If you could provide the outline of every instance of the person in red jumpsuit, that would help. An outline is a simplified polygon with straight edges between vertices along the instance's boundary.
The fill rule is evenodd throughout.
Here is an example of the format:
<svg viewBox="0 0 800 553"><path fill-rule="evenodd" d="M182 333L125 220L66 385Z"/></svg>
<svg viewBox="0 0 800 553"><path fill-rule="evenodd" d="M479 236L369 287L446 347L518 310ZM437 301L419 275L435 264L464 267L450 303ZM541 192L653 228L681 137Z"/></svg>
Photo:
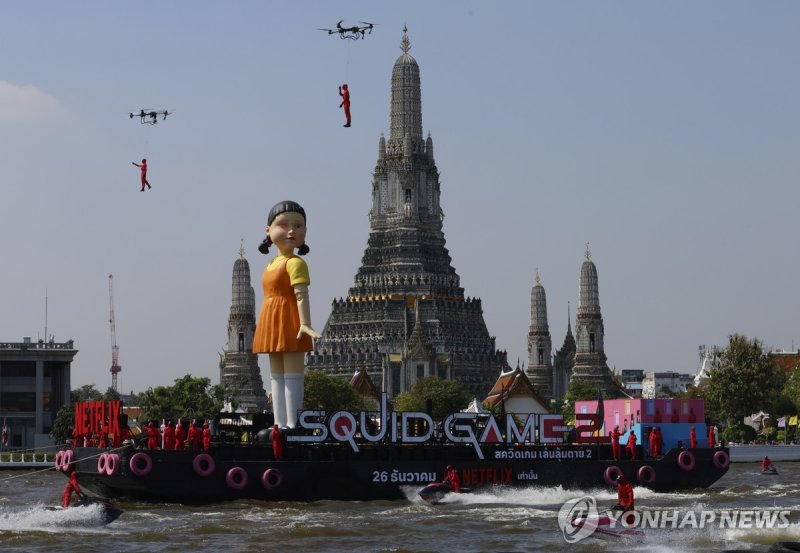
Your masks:
<svg viewBox="0 0 800 553"><path fill-rule="evenodd" d="M339 107L344 109L345 114L346 118L346 124L342 125L345 127L351 127L350 101L350 95L347 84L343 84L343 85L339 87L339 93L342 98L342 101Z"/></svg>
<svg viewBox="0 0 800 553"><path fill-rule="evenodd" d="M623 520L627 522L635 520L633 516L627 516L624 514L634 511L634 494L632 486L623 475L620 474L617 478L617 482L618 504L613 506L611 510L618 511L622 511Z"/></svg>
<svg viewBox="0 0 800 553"><path fill-rule="evenodd" d="M134 165L141 168L141 191L145 191L145 185L149 190L151 187L147 179L147 163L146 159L142 159L142 163L138 165L135 161L131 163Z"/></svg>
<svg viewBox="0 0 800 553"><path fill-rule="evenodd" d="M651 457L656 457L657 453L656 452L657 437L657 433L654 427L650 427L648 437L648 452Z"/></svg>
<svg viewBox="0 0 800 553"><path fill-rule="evenodd" d="M198 430L195 419L193 419L189 427L187 435L187 440L190 451L199 448L200 439L197 434Z"/></svg>
<svg viewBox="0 0 800 553"><path fill-rule="evenodd" d="M160 448L158 446L159 442L160 434L153 421L150 421L145 430L146 430L148 437L147 449L156 450Z"/></svg>
<svg viewBox="0 0 800 553"><path fill-rule="evenodd" d="M774 464L771 459L767 456L766 455L762 461L762 472L767 472L769 469L769 467L774 467Z"/></svg>
<svg viewBox="0 0 800 553"><path fill-rule="evenodd" d="M171 419L167 424L164 431L164 450L175 450L175 445L176 433L174 424Z"/></svg>
<svg viewBox="0 0 800 553"><path fill-rule="evenodd" d="M203 427L202 434L202 438L203 450L207 452L210 450L211 438L211 433L208 422L204 422Z"/></svg>
<svg viewBox="0 0 800 553"><path fill-rule="evenodd" d="M105 425L101 423L100 429L99 440L99 447L104 448L108 447L108 433Z"/></svg>
<svg viewBox="0 0 800 553"><path fill-rule="evenodd" d="M281 435L278 424L273 425L272 438L273 453L275 460L281 460L283 456L283 448Z"/></svg>
<svg viewBox="0 0 800 553"><path fill-rule="evenodd" d="M62 507L65 508L69 507L71 501L71 497L73 492L81 498L84 499L85 497L78 483L78 476L77 472L73 471L70 476L70 479L67 484L63 492Z"/></svg>
<svg viewBox="0 0 800 553"><path fill-rule="evenodd" d="M635 461L636 457L636 436L635 431L631 430L627 441L626 448L628 451L629 458Z"/></svg>
<svg viewBox="0 0 800 553"><path fill-rule="evenodd" d="M445 479L444 477L443 483L449 484L451 491L456 493L460 493L460 478L456 469L452 465L448 465L446 468Z"/></svg>
<svg viewBox="0 0 800 553"><path fill-rule="evenodd" d="M181 450L185 449L185 432L181 420L179 419L176 426L175 433L175 439L174 450Z"/></svg>
<svg viewBox="0 0 800 553"><path fill-rule="evenodd" d="M696 431L694 426L693 425L690 429L689 442L689 447L693 449L698 447Z"/></svg>
<svg viewBox="0 0 800 553"><path fill-rule="evenodd" d="M72 434L73 438L73 447L78 447L82 445L82 440L81 433L77 427L76 426L73 430Z"/></svg>
<svg viewBox="0 0 800 553"><path fill-rule="evenodd" d="M656 427L657 436L656 447L656 456L661 456L663 448L664 443L664 439L663 434L660 427Z"/></svg>
<svg viewBox="0 0 800 553"><path fill-rule="evenodd" d="M611 439L612 453L613 459L617 460L620 459L620 446L619 439L622 434L619 429L619 426L615 426L611 434Z"/></svg>
<svg viewBox="0 0 800 553"><path fill-rule="evenodd" d="M129 428L127 424L124 424L121 429L118 444L115 440L115 447L118 447L127 440L131 438L131 433Z"/></svg>
<svg viewBox="0 0 800 553"><path fill-rule="evenodd" d="M715 430L713 425L709 425L708 436L709 447L712 448L716 447L716 441Z"/></svg>

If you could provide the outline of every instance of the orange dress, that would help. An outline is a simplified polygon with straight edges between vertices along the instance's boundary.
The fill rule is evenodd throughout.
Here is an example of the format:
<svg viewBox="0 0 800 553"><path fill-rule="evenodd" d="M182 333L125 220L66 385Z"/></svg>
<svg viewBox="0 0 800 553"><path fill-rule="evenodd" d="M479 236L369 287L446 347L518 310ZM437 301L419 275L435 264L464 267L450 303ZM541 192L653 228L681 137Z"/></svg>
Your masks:
<svg viewBox="0 0 800 553"><path fill-rule="evenodd" d="M296 337L300 326L300 318L293 286L300 284L309 284L308 272L304 260L294 257L277 256L264 270L262 280L264 299L255 330L253 353L306 352L312 351L312 341L310 336L304 334L298 341ZM293 270L294 283L287 266L290 260L297 260L292 262L298 270Z"/></svg>

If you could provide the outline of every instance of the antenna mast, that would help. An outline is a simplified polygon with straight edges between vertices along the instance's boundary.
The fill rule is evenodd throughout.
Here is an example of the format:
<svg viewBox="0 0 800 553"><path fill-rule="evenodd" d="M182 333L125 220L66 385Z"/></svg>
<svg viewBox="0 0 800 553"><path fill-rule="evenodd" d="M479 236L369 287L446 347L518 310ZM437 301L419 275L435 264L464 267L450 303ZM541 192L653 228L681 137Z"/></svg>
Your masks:
<svg viewBox="0 0 800 553"><path fill-rule="evenodd" d="M114 310L113 279L113 274L109 274L110 319L109 317L111 336L112 364L110 371L112 374L112 389L117 392L117 376L121 369L118 360L119 348L116 343L115 317Z"/></svg>

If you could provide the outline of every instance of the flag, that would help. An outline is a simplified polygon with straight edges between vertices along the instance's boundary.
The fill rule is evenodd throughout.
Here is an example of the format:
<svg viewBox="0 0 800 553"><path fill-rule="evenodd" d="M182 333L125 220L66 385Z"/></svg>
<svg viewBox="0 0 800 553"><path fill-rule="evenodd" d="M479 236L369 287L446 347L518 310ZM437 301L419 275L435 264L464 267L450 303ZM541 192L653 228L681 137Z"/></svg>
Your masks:
<svg viewBox="0 0 800 553"><path fill-rule="evenodd" d="M798 417L796 416L791 416L788 423L790 427L791 426L797 426L798 424Z"/></svg>
<svg viewBox="0 0 800 553"><path fill-rule="evenodd" d="M2 431L2 440L0 443L5 448L8 444L8 428L6 424L6 419L4 416Z"/></svg>
<svg viewBox="0 0 800 553"><path fill-rule="evenodd" d="M780 428L785 428L786 426L786 417L782 417L778 419L777 423L777 427Z"/></svg>
<svg viewBox="0 0 800 553"><path fill-rule="evenodd" d="M598 402L596 410L596 414L600 419L600 425L599 436L605 436L604 427L604 402L601 390L598 386L598 393L597 400Z"/></svg>

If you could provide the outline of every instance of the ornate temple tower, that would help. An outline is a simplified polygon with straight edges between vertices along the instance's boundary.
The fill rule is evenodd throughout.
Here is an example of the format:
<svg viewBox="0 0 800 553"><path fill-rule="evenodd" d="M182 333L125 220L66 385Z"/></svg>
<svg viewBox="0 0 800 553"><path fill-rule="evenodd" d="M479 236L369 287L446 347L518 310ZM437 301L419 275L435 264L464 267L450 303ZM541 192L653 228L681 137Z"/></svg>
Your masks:
<svg viewBox="0 0 800 553"><path fill-rule="evenodd" d="M526 372L540 397L548 401L553 398L553 386L552 343L548 322L545 290L541 283L538 268L534 279L536 283L531 292L531 319L528 336L528 364Z"/></svg>
<svg viewBox="0 0 800 553"><path fill-rule="evenodd" d="M587 381L605 391L612 393L618 390L611 377L604 351L604 330L603 321L600 309L597 271L587 244L586 259L582 265L580 276L579 304L576 322L576 345L575 364L572 371L571 380L579 379Z"/></svg>
<svg viewBox="0 0 800 553"><path fill-rule="evenodd" d="M571 328L569 304L568 302L568 329L563 343L561 349L555 353L553 363L553 398L560 398L564 396L568 390L570 380L575 362L576 344Z"/></svg>
<svg viewBox="0 0 800 553"><path fill-rule="evenodd" d="M370 232L362 262L346 299L334 300L330 317L306 362L309 369L318 369L350 379L355 370L365 367L371 379L392 397L411 389L419 378L430 375L457 380L477 397L485 397L501 370L508 368L505 352L495 350L495 339L489 335L484 321L480 299L465 297L445 244L440 203L439 173L434 161L432 137L423 138L419 65L409 53L410 43L405 28L401 46L403 53L396 61L392 71L389 139L380 136L377 162L372 183L372 206L369 214Z"/></svg>
<svg viewBox="0 0 800 553"><path fill-rule="evenodd" d="M228 325L228 343L220 360L220 384L228 386L232 393L232 397L238 402L239 408L251 412L261 412L267 409L267 397L265 392L256 354L252 353L255 328L255 295L251 283L249 264L244 256L243 245L240 249L240 257L234 262L232 284L232 301Z"/></svg>

